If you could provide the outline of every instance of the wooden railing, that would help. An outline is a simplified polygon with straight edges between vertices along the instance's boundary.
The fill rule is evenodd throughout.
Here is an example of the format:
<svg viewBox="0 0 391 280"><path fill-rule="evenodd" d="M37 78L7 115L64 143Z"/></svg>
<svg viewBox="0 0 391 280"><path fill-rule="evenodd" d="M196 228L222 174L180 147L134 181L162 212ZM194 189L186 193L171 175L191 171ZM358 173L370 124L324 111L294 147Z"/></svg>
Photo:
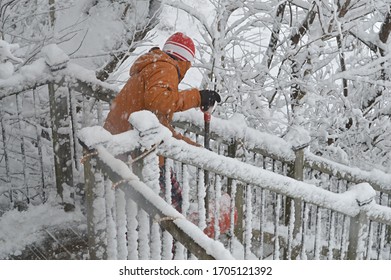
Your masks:
<svg viewBox="0 0 391 280"><path fill-rule="evenodd" d="M214 151L240 160L273 172L288 176L297 180L307 182L326 190L337 193L343 193L354 185L365 182L370 184L376 191L375 199L377 203L388 207L391 205L390 196L390 189L391 175L377 170L369 172L341 164L316 156L305 149L296 149L289 143L278 137L256 131L247 127L245 123L238 124L236 119L234 124L228 120L212 118L210 138L214 141L209 146L214 147ZM295 208L295 215L293 232L296 234L303 230L303 219L310 217L311 222L315 221L319 211L316 207L307 208L301 199L294 199L290 196L285 196L279 203L277 197L271 197L270 206L258 206L262 208L273 207L277 204L281 205L281 224L285 226L290 225L291 207ZM375 254L377 258L381 258L381 247L391 242L391 227L370 219L368 232L373 240L367 240L369 247L366 255L369 259ZM177 114L174 124L189 136L202 142L204 124L201 115L195 111ZM339 214L331 212L327 217L329 234L325 237L330 247L337 230L339 230L340 239L339 243L341 248L334 249L335 252L341 252L343 245L342 237L349 231L346 226L346 217L341 218ZM236 198L236 206L239 210L239 221L245 221L244 209L248 206L242 201L246 201L246 191L240 191ZM244 225L240 225L241 230L236 231L236 237L244 243ZM346 257L342 254L338 253L340 259ZM337 257L330 254L327 258Z"/></svg>
<svg viewBox="0 0 391 280"><path fill-rule="evenodd" d="M141 133L137 127L137 122L132 125L137 129L120 136L99 136L100 127L85 131L84 135L94 135L88 147L98 146L97 153L106 166L102 170L107 174L113 173L108 168L109 164L120 152L118 139L128 139L125 145L130 151L140 143L148 143L141 150L150 151L158 142L157 150L150 153L144 158L140 175L146 183L138 188L149 188L154 196L143 195L150 203L142 203L158 205L157 199L159 191L157 160L156 153L167 158L167 170L174 169L183 188L184 196L182 218L189 225L191 221L203 230L212 228L214 239L223 243L235 258L252 259L256 258L289 259L352 259L375 258L372 249L376 242L370 227L370 223L379 223L388 228L391 224L391 209L377 204L374 200L376 193L369 184L365 183L351 186L347 191L338 194L318 187L314 185L298 181L231 158L220 155L205 149L192 146L157 132L159 124L154 115L148 112L143 112L139 116L133 115L134 119L151 120L155 119L155 128L144 128L152 134ZM145 254L138 253L136 257L149 258L153 255L158 258L167 258L167 243L156 237L163 236L163 232L149 228L134 231L132 240L139 242L136 248L144 248L154 240L158 240L157 248L166 248L166 251L152 252L152 246ZM220 225L214 217L219 217L227 205L216 204L228 192L230 199L231 226L229 231L221 234ZM239 225L234 223L234 217L238 192L242 187L244 199L242 241L235 237L235 229ZM129 170L117 163L114 169L121 170L121 176L111 176L116 187L126 183L128 188L137 180ZM148 218L142 217L132 218L127 222L128 230L135 229L134 223L140 226L148 220L155 215L154 211L148 210ZM197 239L188 237L189 231L180 233L182 239L177 235L172 234L190 253L195 254L188 241ZM285 205L287 198L300 202L300 224L296 224L297 211L295 203L291 203L288 212ZM383 242L379 256L387 259L387 242ZM204 170L210 171L210 184L206 187L204 179ZM166 204L162 205L161 211L167 210L176 212L169 205L169 196ZM129 194L129 198L138 203L138 194ZM185 258L189 254L182 251L175 257ZM148 141L137 139L136 134L147 136ZM177 217L173 214L158 214L159 218L164 217ZM147 232L148 241L139 237ZM152 141L153 134L163 136ZM197 246L209 248L201 241ZM208 193L210 198L209 203L204 201ZM96 180L92 179L92 184L96 189ZM204 254L196 255L201 258L207 258ZM109 139L113 140L102 142L98 139ZM289 218L286 226L285 222L286 214ZM89 175L85 178L95 178L96 176ZM93 232L92 237L101 235ZM148 207L142 206L144 210Z"/></svg>
<svg viewBox="0 0 391 280"><path fill-rule="evenodd" d="M277 162L282 165L294 166L298 151L304 151L303 162L298 161L295 168L303 171L298 171L299 174L304 174L304 180L310 176L309 173L315 171L321 174L333 177L338 180L343 180L349 183L358 184L364 182L369 183L377 192L389 195L391 195L391 174L387 174L379 170L365 171L358 168L353 168L315 155L302 147L293 147L292 144L279 137L265 133L260 132L248 127L244 121L239 125L230 121L217 118L213 118L211 125L211 129L210 138L217 143L225 144L227 152L231 157L243 158L244 153L251 153L251 156L257 155L265 158L269 158L273 161ZM184 131L200 136L204 136L204 123L201 115L194 111L176 114L174 117L174 125ZM232 147L235 147L235 156L232 151ZM238 146L242 153L239 155ZM231 152L228 151L231 147Z"/></svg>
<svg viewBox="0 0 391 280"><path fill-rule="evenodd" d="M77 141L76 134L81 127L102 124L103 120L102 108L107 105L117 92L115 87L99 81L87 70L77 65L70 63L65 64L62 69L51 69L44 59L39 59L31 65L27 66L7 80L0 81L0 129L1 133L0 146L0 166L1 178L0 194L2 205L0 212L12 208L25 209L31 203L37 204L46 202L50 188L56 188L59 199L67 210L73 209L74 205L75 186L81 186L83 182L79 175L82 150Z"/></svg>
<svg viewBox="0 0 391 280"><path fill-rule="evenodd" d="M373 258L372 246L382 243L384 247L379 248L379 255L389 253L386 235L379 236L383 240L374 241L378 236L374 236L370 228L370 222L383 224L385 230L390 227L390 208L378 205L374 202L375 192L367 183L351 186L348 191L338 194L317 187L306 183L291 179L251 165L210 152L204 152L201 157L197 149L183 145L175 140L167 141L160 147L159 152L163 155L185 164L208 170L214 176L233 179L236 186L240 185L244 187L245 208L243 218L244 222L243 243L245 248L244 259L253 257L250 252L254 253L257 258L289 259L294 258L316 258L340 259ZM287 198L295 199L300 202L300 216L299 228L296 223L297 211L294 203L290 204L290 210L285 207ZM376 216L374 209L378 209L384 214ZM287 226L285 222L287 213L289 218ZM362 245L366 242L369 246ZM387 217L385 221L382 217Z"/></svg>
<svg viewBox="0 0 391 280"><path fill-rule="evenodd" d="M101 127L83 129L79 134L79 138L85 150L84 162L87 197L88 231L90 255L92 259L122 258L129 259L183 259L193 256L199 259L232 259L230 252L225 249L221 243L207 237L196 225L189 221L159 195L159 171L156 150L156 145L162 142L164 138L170 137L170 132L160 124L156 117L149 112L139 112L131 116L139 121L131 124L135 130L118 137L127 139L118 142L106 131L102 131ZM119 150L121 154L142 151L140 157L129 165L115 158ZM148 119L147 125L137 125ZM112 187L107 189L107 184ZM117 244L113 244L115 239Z"/></svg>

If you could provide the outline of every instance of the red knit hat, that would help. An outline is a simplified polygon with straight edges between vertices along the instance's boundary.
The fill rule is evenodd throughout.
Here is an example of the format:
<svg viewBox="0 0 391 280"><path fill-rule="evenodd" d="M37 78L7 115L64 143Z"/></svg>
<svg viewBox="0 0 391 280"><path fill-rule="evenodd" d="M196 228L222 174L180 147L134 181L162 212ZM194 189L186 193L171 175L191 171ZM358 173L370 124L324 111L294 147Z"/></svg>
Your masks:
<svg viewBox="0 0 391 280"><path fill-rule="evenodd" d="M177 32L169 37L163 47L163 51L172 55L178 59L184 61L186 61L193 62L195 55L195 47L193 42L192 39L180 32Z"/></svg>

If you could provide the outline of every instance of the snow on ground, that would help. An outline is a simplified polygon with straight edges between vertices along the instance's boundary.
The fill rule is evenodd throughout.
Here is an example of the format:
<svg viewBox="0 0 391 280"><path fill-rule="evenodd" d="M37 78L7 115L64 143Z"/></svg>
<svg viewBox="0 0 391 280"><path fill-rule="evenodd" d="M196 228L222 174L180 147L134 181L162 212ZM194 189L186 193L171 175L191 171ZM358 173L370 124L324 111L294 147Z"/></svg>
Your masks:
<svg viewBox="0 0 391 280"><path fill-rule="evenodd" d="M63 207L55 206L49 203L45 204L36 206L29 206L28 211L24 211L20 212L16 209L6 212L0 219L0 259L5 259L10 255L19 255L24 250L26 246L38 242L42 241L48 236L44 233L44 229L57 226L63 226L69 223L85 224L85 218L82 213L78 210L74 212L64 212Z"/></svg>

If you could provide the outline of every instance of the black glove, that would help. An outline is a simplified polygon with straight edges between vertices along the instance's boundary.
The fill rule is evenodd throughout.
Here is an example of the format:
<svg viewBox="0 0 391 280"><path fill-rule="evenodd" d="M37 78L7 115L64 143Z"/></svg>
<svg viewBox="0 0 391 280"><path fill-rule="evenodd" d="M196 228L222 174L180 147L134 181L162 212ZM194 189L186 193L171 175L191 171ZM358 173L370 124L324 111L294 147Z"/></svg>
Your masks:
<svg viewBox="0 0 391 280"><path fill-rule="evenodd" d="M203 112L209 111L208 110L209 108L214 106L215 104L215 102L221 102L221 98L219 94L215 91L211 90L200 90L201 101L201 105L200 107Z"/></svg>

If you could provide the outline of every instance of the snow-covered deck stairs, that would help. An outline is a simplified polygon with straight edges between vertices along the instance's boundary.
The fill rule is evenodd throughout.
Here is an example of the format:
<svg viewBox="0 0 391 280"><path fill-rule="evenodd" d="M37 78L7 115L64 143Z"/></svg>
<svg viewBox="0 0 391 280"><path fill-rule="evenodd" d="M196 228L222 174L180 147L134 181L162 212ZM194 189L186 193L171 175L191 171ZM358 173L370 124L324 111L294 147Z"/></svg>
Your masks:
<svg viewBox="0 0 391 280"><path fill-rule="evenodd" d="M93 73L64 59L59 62L51 60L58 50L54 47L41 59L20 69L14 76L0 82L1 169L0 206L15 207L20 202L26 205L45 203L51 190L55 189L65 209L76 204L74 186L82 186L86 179L90 237L90 258L137 259L239 258L282 259L391 259L391 215L390 211L391 191L391 175L378 170L366 171L340 164L312 154L307 149L294 147L283 139L248 128L240 119L223 120L213 116L211 124L211 151L190 146L172 138L149 115L133 116L136 129L114 137L102 129L102 110L116 93L116 88L97 80ZM174 170L183 189L183 208L180 214L170 206L170 197L159 198L157 154L166 157L166 171ZM227 233L221 235L218 222L213 223L214 241L203 234L201 230L210 225L210 218L220 214L220 200L228 194L231 200L229 209L236 209L239 217ZM193 110L176 115L176 126L190 137L203 141L203 121L201 112ZM114 157L127 151L151 151L136 162L143 164L130 170L127 165ZM84 144L84 148L98 152L85 157L84 166L79 163L84 153L78 142L78 135ZM98 172L90 172L94 166L104 171L104 176ZM166 179L166 188L170 188L169 175ZM209 176L209 183L205 186L205 176Z"/></svg>

